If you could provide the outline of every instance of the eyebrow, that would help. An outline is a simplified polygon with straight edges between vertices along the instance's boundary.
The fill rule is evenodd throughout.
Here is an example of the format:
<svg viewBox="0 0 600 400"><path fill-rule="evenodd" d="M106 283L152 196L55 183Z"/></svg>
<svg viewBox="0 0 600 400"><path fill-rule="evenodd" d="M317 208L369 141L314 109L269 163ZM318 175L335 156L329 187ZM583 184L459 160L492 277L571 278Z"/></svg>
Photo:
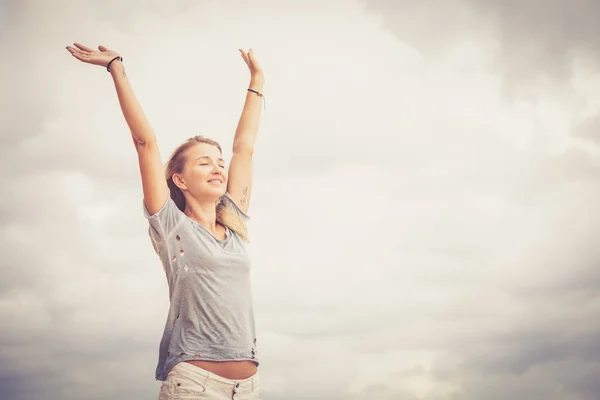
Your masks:
<svg viewBox="0 0 600 400"><path fill-rule="evenodd" d="M201 156L199 157L195 160L199 160L203 158L207 158L210 159L210 157L208 156ZM225 162L223 158L219 158L216 160Z"/></svg>

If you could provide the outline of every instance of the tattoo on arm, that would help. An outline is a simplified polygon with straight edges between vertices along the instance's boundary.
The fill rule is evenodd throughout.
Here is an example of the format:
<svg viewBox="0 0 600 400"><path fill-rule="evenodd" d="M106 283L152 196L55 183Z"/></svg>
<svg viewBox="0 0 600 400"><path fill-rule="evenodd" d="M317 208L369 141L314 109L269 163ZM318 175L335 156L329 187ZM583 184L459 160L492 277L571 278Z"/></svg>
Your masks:
<svg viewBox="0 0 600 400"><path fill-rule="evenodd" d="M248 187L244 187L242 191L242 195L241 202L242 205L245 205L247 199Z"/></svg>

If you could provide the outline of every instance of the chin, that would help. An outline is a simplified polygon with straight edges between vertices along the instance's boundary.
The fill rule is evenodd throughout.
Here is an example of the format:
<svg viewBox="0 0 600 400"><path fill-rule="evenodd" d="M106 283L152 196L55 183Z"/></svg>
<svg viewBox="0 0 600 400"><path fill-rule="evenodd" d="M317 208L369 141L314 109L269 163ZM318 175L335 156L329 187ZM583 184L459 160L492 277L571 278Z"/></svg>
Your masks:
<svg viewBox="0 0 600 400"><path fill-rule="evenodd" d="M213 189L207 192L211 194L209 195L212 195L220 197L224 195L226 191L226 187L224 186L221 188L210 188Z"/></svg>

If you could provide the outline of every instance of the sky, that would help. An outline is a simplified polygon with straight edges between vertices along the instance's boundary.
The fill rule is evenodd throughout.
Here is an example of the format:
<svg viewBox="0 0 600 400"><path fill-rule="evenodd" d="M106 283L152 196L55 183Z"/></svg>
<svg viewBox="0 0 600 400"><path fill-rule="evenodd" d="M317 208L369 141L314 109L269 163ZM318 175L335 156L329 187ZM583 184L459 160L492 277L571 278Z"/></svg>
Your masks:
<svg viewBox="0 0 600 400"><path fill-rule="evenodd" d="M158 137L163 160L182 141L199 133L221 142L227 160L245 96L250 74L237 49L253 48L264 69L266 101L254 154L254 186L249 210L255 311L258 332L262 399L489 400L519 399L570 400L597 399L600 392L600 246L600 113L600 4L591 0L449 1L367 0L243 1L0 1L0 54L4 54L0 79L0 261L0 393L1 399L157 399L160 382L154 379L159 344L168 308L168 289L164 273L147 235L137 157L109 75L103 68L78 62L64 48L74 42L117 50L122 56L133 88Z"/></svg>

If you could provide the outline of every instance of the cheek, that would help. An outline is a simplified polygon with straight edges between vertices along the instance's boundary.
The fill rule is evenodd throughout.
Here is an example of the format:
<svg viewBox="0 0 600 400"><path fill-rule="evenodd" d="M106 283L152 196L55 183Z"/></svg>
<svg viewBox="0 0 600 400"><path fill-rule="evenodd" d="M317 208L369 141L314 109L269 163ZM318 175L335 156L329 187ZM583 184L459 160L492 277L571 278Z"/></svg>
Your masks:
<svg viewBox="0 0 600 400"><path fill-rule="evenodd" d="M193 188L197 188L203 186L204 181L207 173L197 166L196 168L191 168L184 172L183 177L188 187Z"/></svg>

